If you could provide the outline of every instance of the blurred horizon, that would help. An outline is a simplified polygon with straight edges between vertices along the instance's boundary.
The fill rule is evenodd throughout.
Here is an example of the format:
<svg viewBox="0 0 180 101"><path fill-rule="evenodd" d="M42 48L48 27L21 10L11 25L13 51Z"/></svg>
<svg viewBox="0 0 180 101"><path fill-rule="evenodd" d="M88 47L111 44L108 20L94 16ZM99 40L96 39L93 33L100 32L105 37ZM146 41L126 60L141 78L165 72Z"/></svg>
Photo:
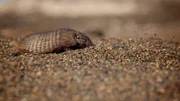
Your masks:
<svg viewBox="0 0 180 101"><path fill-rule="evenodd" d="M7 2L7 0L0 0L0 6Z"/></svg>
<svg viewBox="0 0 180 101"><path fill-rule="evenodd" d="M86 0L38 0L40 1L34 0L7 0L7 2L0 0L0 16L1 20L0 26L1 34L5 35L10 34L16 36L22 34L28 34L34 32L38 32L52 30L59 28L63 28L66 27L78 30L87 33L95 35L100 35L106 37L134 38L139 37L150 37L155 36L167 40L180 41L180 28L179 30L180 22L180 1L176 0L124 0L90 0L92 1ZM2 2L6 2L3 4L2 6Z"/></svg>

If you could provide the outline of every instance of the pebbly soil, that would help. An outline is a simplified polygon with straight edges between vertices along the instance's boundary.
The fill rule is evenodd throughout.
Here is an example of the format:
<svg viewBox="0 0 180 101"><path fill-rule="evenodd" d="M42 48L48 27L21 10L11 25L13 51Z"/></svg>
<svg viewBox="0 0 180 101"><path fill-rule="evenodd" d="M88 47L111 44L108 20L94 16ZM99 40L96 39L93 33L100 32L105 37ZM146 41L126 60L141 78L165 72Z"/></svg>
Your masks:
<svg viewBox="0 0 180 101"><path fill-rule="evenodd" d="M120 100L129 101L180 101L180 44L176 42L169 42L156 38L140 39L124 39L124 40L116 38L101 39L95 40L96 47L93 47L68 51L58 54L54 53L48 54L38 54L40 55L26 53L19 56L10 56L11 51L10 40L0 38L0 101L122 101Z"/></svg>

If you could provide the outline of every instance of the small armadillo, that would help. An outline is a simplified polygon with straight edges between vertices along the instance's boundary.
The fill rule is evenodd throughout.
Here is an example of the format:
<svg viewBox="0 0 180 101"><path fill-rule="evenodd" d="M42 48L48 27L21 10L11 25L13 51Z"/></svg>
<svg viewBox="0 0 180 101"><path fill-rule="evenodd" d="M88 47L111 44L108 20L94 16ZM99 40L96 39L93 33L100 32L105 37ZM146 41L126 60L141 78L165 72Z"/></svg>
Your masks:
<svg viewBox="0 0 180 101"><path fill-rule="evenodd" d="M25 52L38 54L43 53L59 53L67 50L71 50L76 49L83 48L91 46L94 46L93 42L91 41L89 37L88 37L84 34L80 32L76 31L72 29L68 29L65 28L61 29L60 29L52 31L47 32L35 33L29 35L21 39L13 45L14 53L13 51L12 55L16 55L15 56Z"/></svg>

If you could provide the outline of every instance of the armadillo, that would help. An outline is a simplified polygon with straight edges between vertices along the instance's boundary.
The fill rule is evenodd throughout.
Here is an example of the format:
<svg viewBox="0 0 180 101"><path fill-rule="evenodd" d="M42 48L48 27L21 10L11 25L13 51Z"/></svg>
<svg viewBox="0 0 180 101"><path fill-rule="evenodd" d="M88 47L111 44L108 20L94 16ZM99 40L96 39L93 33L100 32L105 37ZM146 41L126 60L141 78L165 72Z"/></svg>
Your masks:
<svg viewBox="0 0 180 101"><path fill-rule="evenodd" d="M67 50L71 50L83 48L95 45L88 36L87 36L81 32L71 29L65 28L61 28L63 29L59 29L52 31L47 32L33 33L20 39L20 40L13 45L13 50L12 55L19 55L19 54L28 52L29 53L41 54L48 53L59 53Z"/></svg>

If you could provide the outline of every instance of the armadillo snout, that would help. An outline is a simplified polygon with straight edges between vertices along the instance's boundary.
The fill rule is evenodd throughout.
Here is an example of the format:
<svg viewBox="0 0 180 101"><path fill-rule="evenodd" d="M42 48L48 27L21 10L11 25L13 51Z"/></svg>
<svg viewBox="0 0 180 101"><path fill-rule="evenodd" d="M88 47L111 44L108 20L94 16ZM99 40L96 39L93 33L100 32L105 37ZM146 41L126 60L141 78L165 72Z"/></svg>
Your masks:
<svg viewBox="0 0 180 101"><path fill-rule="evenodd" d="M95 45L91 40L87 40L89 41L86 41L86 45L87 47L91 46L95 46Z"/></svg>

